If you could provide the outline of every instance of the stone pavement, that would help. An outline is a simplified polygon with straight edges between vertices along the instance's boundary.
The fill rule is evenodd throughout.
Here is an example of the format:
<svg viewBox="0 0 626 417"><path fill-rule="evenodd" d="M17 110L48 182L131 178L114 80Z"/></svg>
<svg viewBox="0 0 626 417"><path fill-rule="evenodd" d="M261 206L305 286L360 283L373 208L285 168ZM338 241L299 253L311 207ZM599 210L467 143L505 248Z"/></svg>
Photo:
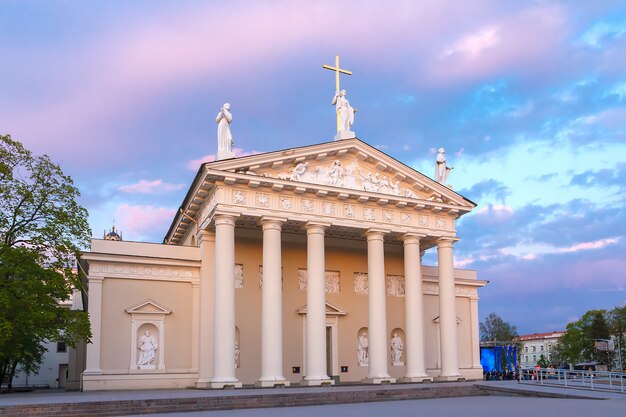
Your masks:
<svg viewBox="0 0 626 417"><path fill-rule="evenodd" d="M219 391L189 390L115 391L81 393L45 392L0 395L0 416L46 416L50 415L65 416L149 415L158 416L292 416L322 415L326 417L339 416L378 416L391 413L394 417L422 415L435 416L496 416L563 415L572 416L611 413L606 415L625 415L626 405L626 394L620 394L584 391L554 387L534 386L509 382L477 382L426 384L402 384L386 386L345 385L326 388L297 387L278 389L252 389Z"/></svg>

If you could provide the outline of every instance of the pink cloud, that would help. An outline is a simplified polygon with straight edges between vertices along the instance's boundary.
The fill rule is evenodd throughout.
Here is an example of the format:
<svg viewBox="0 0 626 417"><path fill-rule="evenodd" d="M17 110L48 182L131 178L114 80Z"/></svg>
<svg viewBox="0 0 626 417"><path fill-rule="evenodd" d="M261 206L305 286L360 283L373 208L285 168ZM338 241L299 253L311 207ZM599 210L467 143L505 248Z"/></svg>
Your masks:
<svg viewBox="0 0 626 417"><path fill-rule="evenodd" d="M610 245L616 244L619 242L619 238L608 238L589 242L585 242L573 245L568 247L560 248L555 251L558 253L570 253L583 251L590 250L600 249Z"/></svg>
<svg viewBox="0 0 626 417"><path fill-rule="evenodd" d="M133 241L145 240L147 237L155 234L155 232L161 232L164 236L167 228L175 213L174 209L163 207L157 207L149 205L138 205L120 204L115 211L116 226L124 233L124 238Z"/></svg>
<svg viewBox="0 0 626 417"><path fill-rule="evenodd" d="M493 205L489 204L489 205L480 209L476 212L476 216L479 216L483 222L496 223L502 223L506 222L512 218L514 214L514 211L512 207L504 205Z"/></svg>
<svg viewBox="0 0 626 417"><path fill-rule="evenodd" d="M160 179L152 180L153 181L141 180L137 183L126 185L120 186L117 188L121 191L128 193L151 194L161 192L165 192L177 190L182 189L186 185L181 183L179 184L172 184L164 182Z"/></svg>
<svg viewBox="0 0 626 417"><path fill-rule="evenodd" d="M546 71L545 62L555 62L554 57L566 38L568 31L568 18L565 8L557 5L534 5L521 10L512 10L510 14L487 18L492 20L461 35L451 43L440 49L430 68L428 78L433 81L442 83L456 81L473 80L504 71ZM535 65L541 62L545 65Z"/></svg>
<svg viewBox="0 0 626 417"><path fill-rule="evenodd" d="M463 35L460 39L459 39L442 54L441 59L445 59L458 54L467 60L475 60L499 44L501 40L499 34L500 29L497 27L487 27L479 30L479 31Z"/></svg>

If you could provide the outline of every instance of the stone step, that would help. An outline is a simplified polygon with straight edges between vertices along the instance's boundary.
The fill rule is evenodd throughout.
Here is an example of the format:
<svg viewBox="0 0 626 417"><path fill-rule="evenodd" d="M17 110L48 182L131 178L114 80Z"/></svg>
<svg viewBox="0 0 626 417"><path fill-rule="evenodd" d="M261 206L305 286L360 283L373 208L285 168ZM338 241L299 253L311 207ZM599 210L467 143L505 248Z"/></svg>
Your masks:
<svg viewBox="0 0 626 417"><path fill-rule="evenodd" d="M228 395L194 396L193 390L189 390L189 396L184 398L158 398L158 393L152 399L134 399L37 404L0 406L0 417L40 417L61 417L86 416L93 417L120 416L136 414L151 414L172 412L216 411L223 410L337 404L439 398L487 395L478 385L469 385L431 386L427 385L395 386L384 386L373 389L369 387L357 387L339 390L330 388L321 392L317 390L308 392L301 389L291 393L286 389L279 393L269 388L266 394L256 389L253 395L242 390L233 395L233 391L229 391Z"/></svg>

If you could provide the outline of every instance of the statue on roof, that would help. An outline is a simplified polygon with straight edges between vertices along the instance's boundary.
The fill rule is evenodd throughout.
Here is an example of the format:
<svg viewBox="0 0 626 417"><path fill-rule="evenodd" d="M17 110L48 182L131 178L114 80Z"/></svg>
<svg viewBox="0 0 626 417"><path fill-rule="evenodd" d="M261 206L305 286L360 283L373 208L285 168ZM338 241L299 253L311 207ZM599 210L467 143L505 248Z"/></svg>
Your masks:
<svg viewBox="0 0 626 417"><path fill-rule="evenodd" d="M336 91L331 103L336 106L336 110L338 117L338 132L336 138L343 139L350 138L354 138L355 134L350 130L354 123L354 115L357 110L350 106L350 104L346 96L346 90L339 91Z"/></svg>
<svg viewBox="0 0 626 417"><path fill-rule="evenodd" d="M217 148L217 160L227 159L236 157L232 151L232 146L234 143L230 128L230 124L232 121L232 114L230 111L230 103L225 103L220 110L216 118L216 121L218 125L217 138L218 147Z"/></svg>
<svg viewBox="0 0 626 417"><path fill-rule="evenodd" d="M441 184L446 185L447 178L449 174L453 167L448 167L446 163L445 148L439 148L438 153L436 159L436 163L435 180Z"/></svg>

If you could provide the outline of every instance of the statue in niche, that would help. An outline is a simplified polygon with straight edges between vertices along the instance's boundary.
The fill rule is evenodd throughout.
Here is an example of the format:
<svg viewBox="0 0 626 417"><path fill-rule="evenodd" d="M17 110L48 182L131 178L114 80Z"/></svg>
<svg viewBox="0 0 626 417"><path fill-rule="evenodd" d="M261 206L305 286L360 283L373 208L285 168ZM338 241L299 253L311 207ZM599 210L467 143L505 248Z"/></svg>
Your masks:
<svg viewBox="0 0 626 417"><path fill-rule="evenodd" d="M145 331L143 335L139 339L138 348L140 351L140 355L137 364L140 369L155 369L155 365L153 363L155 359L155 353L158 347L155 337L151 335L149 331Z"/></svg>
<svg viewBox="0 0 626 417"><path fill-rule="evenodd" d="M448 167L446 164L445 148L439 148L438 153L436 159L436 165L435 180L441 184L445 185L449 174L453 167Z"/></svg>
<svg viewBox="0 0 626 417"><path fill-rule="evenodd" d="M398 335L397 333L394 333L391 342L391 354L392 364L395 366L401 366L405 363L402 361L403 345L402 339Z"/></svg>
<svg viewBox="0 0 626 417"><path fill-rule="evenodd" d="M368 337L364 332L358 336L358 358L359 366L368 366L369 362L369 351L368 353L369 346Z"/></svg>
<svg viewBox="0 0 626 417"><path fill-rule="evenodd" d="M232 114L230 111L230 103L225 103L220 110L216 118L218 125L217 139L218 141L218 152L217 160L235 157L232 151L232 146L234 143L230 128L230 124L232 121Z"/></svg>
<svg viewBox="0 0 626 417"><path fill-rule="evenodd" d="M351 107L347 98L346 97L346 90L342 90L340 91L336 91L335 95L332 100L332 104L336 106L336 110L339 116L339 131L349 132L351 127L354 123L354 115L357 110Z"/></svg>
<svg viewBox="0 0 626 417"><path fill-rule="evenodd" d="M239 366L240 349L239 344L238 342L235 342L234 349L235 367L238 368Z"/></svg>

